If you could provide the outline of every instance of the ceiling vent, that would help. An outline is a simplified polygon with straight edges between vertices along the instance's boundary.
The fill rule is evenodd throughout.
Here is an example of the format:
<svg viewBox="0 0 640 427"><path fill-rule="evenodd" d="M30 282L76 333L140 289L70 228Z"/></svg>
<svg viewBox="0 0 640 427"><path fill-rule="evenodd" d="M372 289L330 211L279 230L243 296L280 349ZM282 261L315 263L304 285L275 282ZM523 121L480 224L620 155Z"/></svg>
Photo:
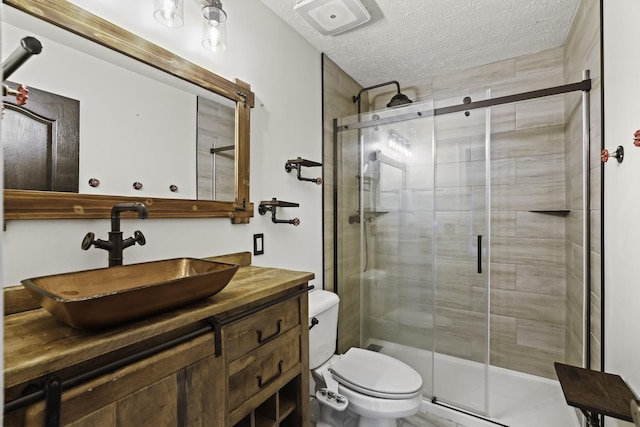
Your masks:
<svg viewBox="0 0 640 427"><path fill-rule="evenodd" d="M335 35L356 27L369 21L371 17L365 7L357 0L301 0L294 6L294 10L306 21L319 32L324 35Z"/></svg>

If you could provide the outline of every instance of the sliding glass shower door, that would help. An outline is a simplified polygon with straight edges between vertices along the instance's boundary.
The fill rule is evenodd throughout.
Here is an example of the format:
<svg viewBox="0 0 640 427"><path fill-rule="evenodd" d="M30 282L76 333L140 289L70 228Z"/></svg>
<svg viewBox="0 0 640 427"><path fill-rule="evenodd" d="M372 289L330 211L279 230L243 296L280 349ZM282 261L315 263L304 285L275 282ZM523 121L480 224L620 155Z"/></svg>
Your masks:
<svg viewBox="0 0 640 427"><path fill-rule="evenodd" d="M360 308L360 345L395 357L409 364L422 375L423 396L485 414L487 400L489 235L487 192L488 169L487 160L488 112L478 109L432 117L422 112L433 111L433 103L416 103L408 106L368 113L342 120L339 124L341 142L356 141L360 157L355 177L360 190L357 210L350 218L351 224L358 223L360 239L360 263L358 272L342 282L341 295L353 295L354 281L359 284ZM459 104L461 99L450 100L448 105Z"/></svg>
<svg viewBox="0 0 640 427"><path fill-rule="evenodd" d="M362 175L361 197L360 204L362 209L360 282L362 307L361 338L362 345L400 359L418 371L423 379L423 395L433 396L434 302L434 281L433 256L435 223L434 210L434 118L418 116L417 112L434 108L430 102L361 115L360 123L365 126L360 130Z"/></svg>
<svg viewBox="0 0 640 427"><path fill-rule="evenodd" d="M434 292L433 307L434 326L433 383L433 399L484 414L488 406L489 332L489 211L489 135L490 109L477 109L434 116L434 135L435 145L433 273ZM473 102L484 99L483 95L472 95ZM460 104L460 99L449 101L448 105Z"/></svg>

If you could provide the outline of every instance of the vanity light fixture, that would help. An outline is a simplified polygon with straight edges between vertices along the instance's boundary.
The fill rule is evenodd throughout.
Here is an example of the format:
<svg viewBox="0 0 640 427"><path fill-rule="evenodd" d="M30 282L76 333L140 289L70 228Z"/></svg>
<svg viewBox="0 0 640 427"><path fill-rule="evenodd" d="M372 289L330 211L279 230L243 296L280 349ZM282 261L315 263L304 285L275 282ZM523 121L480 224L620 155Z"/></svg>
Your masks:
<svg viewBox="0 0 640 427"><path fill-rule="evenodd" d="M203 23L202 46L206 49L215 52L224 51L226 44L226 26L227 14L222 8L222 4L220 0L207 0L204 7L202 9L202 14L204 19Z"/></svg>
<svg viewBox="0 0 640 427"><path fill-rule="evenodd" d="M227 14L222 8L221 0L195 0L199 3L203 5L201 12L203 17L202 30L202 46L206 49L215 52L220 52L225 50L226 44L226 26ZM175 28L183 25L183 18L184 0L155 0L154 17L159 23L168 27Z"/></svg>
<svg viewBox="0 0 640 427"><path fill-rule="evenodd" d="M155 0L154 18L161 24L171 28L181 27L183 24L183 0Z"/></svg>

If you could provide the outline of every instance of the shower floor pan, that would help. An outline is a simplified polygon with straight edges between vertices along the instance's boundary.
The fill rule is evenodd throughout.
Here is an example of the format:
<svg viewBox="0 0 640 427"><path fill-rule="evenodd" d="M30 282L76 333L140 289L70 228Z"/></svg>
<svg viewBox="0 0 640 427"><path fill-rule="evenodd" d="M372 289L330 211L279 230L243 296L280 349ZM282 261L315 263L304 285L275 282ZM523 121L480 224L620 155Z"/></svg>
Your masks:
<svg viewBox="0 0 640 427"><path fill-rule="evenodd" d="M512 427L579 427L576 411L567 405L558 381L497 367L491 366L489 374L489 407L490 419L504 425ZM438 374L436 380L437 396L452 402L458 402L462 405L473 400L475 396L483 395L481 389L484 385L484 365L479 363L436 353ZM432 352L380 340L372 340L366 343L382 347L380 352L396 358L410 365L422 375L426 386L424 393L426 399L431 393ZM455 422L464 427L495 427L496 424L424 400L421 410ZM478 377L478 381L464 381L463 387L454 378L468 378Z"/></svg>

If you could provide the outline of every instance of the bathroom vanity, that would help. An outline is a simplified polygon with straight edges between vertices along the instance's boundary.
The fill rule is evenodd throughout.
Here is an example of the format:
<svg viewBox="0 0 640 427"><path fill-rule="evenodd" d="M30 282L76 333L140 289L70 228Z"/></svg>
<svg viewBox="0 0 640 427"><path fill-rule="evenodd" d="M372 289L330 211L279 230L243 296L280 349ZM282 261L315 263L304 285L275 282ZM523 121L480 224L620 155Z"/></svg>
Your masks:
<svg viewBox="0 0 640 427"><path fill-rule="evenodd" d="M249 253L207 259L242 265L226 287L213 297L151 317L100 331L89 332L73 329L59 322L43 309L35 307L21 288L5 289L4 346L5 426L214 426L308 426L308 281L314 277L312 273L252 266Z"/></svg>

